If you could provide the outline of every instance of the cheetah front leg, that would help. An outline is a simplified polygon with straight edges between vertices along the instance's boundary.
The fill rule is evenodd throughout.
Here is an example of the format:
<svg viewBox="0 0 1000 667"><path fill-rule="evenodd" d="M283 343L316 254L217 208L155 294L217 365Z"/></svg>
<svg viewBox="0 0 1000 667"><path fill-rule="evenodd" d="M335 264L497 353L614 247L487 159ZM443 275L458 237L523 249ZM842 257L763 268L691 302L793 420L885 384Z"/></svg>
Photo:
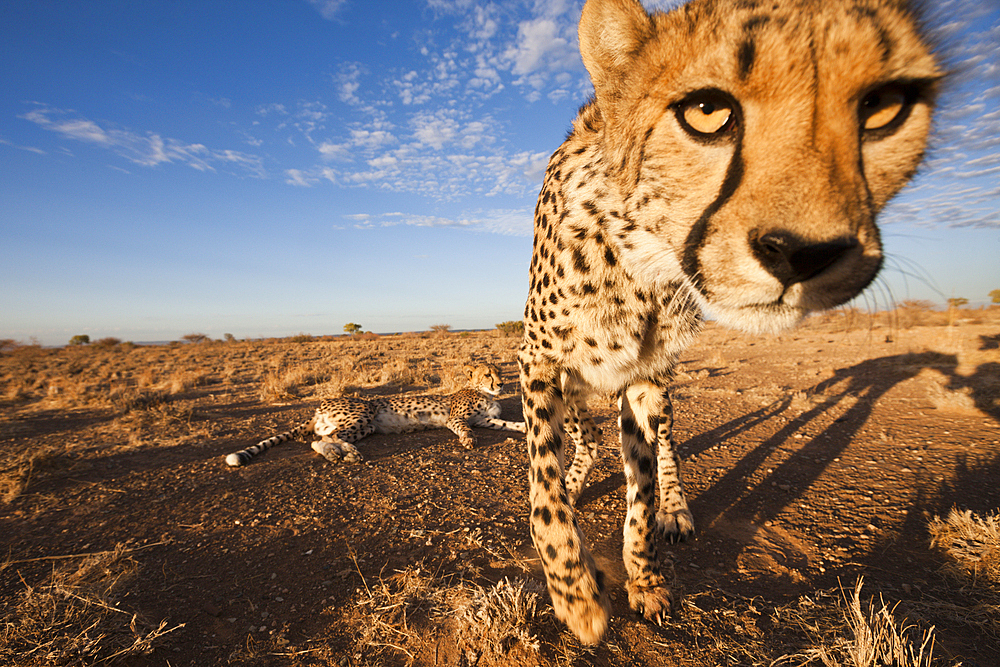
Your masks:
<svg viewBox="0 0 1000 667"><path fill-rule="evenodd" d="M668 390L662 389L662 403L656 437L657 447L657 478L659 489L659 507L656 517L658 534L671 543L683 541L692 536L695 532L693 516L689 509L684 491L679 457L672 438L673 418L672 404Z"/></svg>
<svg viewBox="0 0 1000 667"><path fill-rule="evenodd" d="M660 433L660 417L666 390L651 382L639 382L622 391L619 398L620 415L621 449L627 489L627 511L624 529L623 559L629 579L626 585L631 608L643 615L646 619L660 624L671 611L673 604L672 594L661 572L654 538L657 522L654 507L655 499L654 490L657 461L653 450Z"/></svg>
<svg viewBox="0 0 1000 667"><path fill-rule="evenodd" d="M604 588L603 575L597 568L575 519L563 479L563 455L561 434L563 401L556 373L542 373L527 353L522 353L521 370L524 415L526 420L529 467L530 526L532 539L541 559L554 609L557 615L583 642L591 644L598 642L606 629L610 612L610 605Z"/></svg>
<svg viewBox="0 0 1000 667"><path fill-rule="evenodd" d="M477 418L471 420L473 426L488 428L495 430L507 430L521 433L525 433L526 429L524 422L512 422L493 417L486 416Z"/></svg>
<svg viewBox="0 0 1000 667"><path fill-rule="evenodd" d="M372 421L354 429L344 429L327 433L321 434L321 440L312 442L311 447L315 451L331 462L360 463L364 458L354 445L354 443L375 432L376 426Z"/></svg>
<svg viewBox="0 0 1000 667"><path fill-rule="evenodd" d="M585 486L598 454L597 437L597 430L587 408L586 397L572 379L564 376L563 381L563 395L565 408L564 431L575 446L574 460L565 476L566 487L569 503L574 507Z"/></svg>
<svg viewBox="0 0 1000 667"><path fill-rule="evenodd" d="M460 416L452 415L444 425L450 430L459 438L459 443L468 449L475 447L477 440L473 432L468 423L466 418Z"/></svg>

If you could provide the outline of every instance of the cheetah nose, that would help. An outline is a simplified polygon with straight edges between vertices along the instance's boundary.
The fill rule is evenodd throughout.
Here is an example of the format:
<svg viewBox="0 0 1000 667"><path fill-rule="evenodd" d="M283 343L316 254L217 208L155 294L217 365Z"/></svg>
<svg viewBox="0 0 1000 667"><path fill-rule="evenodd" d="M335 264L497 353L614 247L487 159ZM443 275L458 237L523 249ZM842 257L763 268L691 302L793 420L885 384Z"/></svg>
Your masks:
<svg viewBox="0 0 1000 667"><path fill-rule="evenodd" d="M859 244L856 238L843 238L817 243L807 241L787 232L773 232L761 233L756 230L750 233L749 242L754 255L764 268L787 287L795 283L807 281L821 273Z"/></svg>

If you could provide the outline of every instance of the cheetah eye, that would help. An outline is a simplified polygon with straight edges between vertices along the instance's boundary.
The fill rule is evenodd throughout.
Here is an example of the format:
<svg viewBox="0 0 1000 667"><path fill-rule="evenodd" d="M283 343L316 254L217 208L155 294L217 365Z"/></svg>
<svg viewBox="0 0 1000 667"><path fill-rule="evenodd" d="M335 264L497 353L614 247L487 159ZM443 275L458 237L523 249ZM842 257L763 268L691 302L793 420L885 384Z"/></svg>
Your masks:
<svg viewBox="0 0 1000 667"><path fill-rule="evenodd" d="M719 93L712 91L696 93L680 103L677 108L676 115L683 129L697 139L712 139L727 133L735 127L736 121L735 105Z"/></svg>
<svg viewBox="0 0 1000 667"><path fill-rule="evenodd" d="M896 84L889 84L867 94L860 103L859 115L863 130L867 131L887 129L895 123L902 122L905 118L910 107L911 101L906 89Z"/></svg>

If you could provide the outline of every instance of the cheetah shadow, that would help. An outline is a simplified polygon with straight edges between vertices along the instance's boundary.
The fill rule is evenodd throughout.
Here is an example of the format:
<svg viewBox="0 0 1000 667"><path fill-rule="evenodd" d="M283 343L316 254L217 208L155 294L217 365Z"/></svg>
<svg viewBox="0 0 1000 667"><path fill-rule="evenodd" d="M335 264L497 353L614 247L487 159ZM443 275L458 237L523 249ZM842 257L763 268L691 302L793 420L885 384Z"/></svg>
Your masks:
<svg viewBox="0 0 1000 667"><path fill-rule="evenodd" d="M870 359L837 372L831 377L801 392L813 405L757 445L697 498L696 514L702 525L710 525L724 513L730 516L750 518L763 522L774 518L812 486L832 461L843 453L868 421L878 401L893 387L916 376L926 369L933 369L948 378L944 391L963 393L971 398L977 408L994 419L1000 421L995 398L995 386L1000 374L1000 364L993 362L982 364L969 377L956 373L958 362L956 355L930 351ZM681 448L686 457L700 454L791 410L796 397L787 396L774 403L689 439ZM783 462L769 468L767 474L748 493L746 482L749 476L762 468L772 452L812 423L843 406L848 403L847 409L817 434L804 441L803 446Z"/></svg>
<svg viewBox="0 0 1000 667"><path fill-rule="evenodd" d="M690 438L678 448L685 458L694 457L789 412L804 398L813 405L801 413L790 417L787 424L758 444L693 501L696 520L703 526L712 524L724 514L764 522L774 518L812 486L832 461L843 453L868 421L878 401L896 385L917 376L926 369L936 370L948 381L941 390L969 396L977 409L1000 423L997 398L1000 393L1000 363L988 362L981 365L969 376L957 374L957 355L929 351L888 356L864 361L854 366L836 371L833 376L808 388ZM811 424L845 404L849 404L845 411L783 462L770 468L765 477L747 493L746 479L763 467L773 451ZM618 470L586 487L577 505L582 506L613 493L624 486L624 475ZM993 349L999 336L981 336L981 349Z"/></svg>
<svg viewBox="0 0 1000 667"><path fill-rule="evenodd" d="M877 402L895 386L931 368L943 377L943 390L969 395L978 409L1000 422L994 399L1000 364L990 362L980 365L972 375L957 374L957 355L933 351L878 357L835 372L832 376L806 389L692 437L678 448L689 459L783 415L789 422L755 446L719 478L691 500L692 511L701 530L723 540L727 547L717 560L724 570L732 571L757 556L759 564L774 564L771 582L783 584L782 589L795 590L799 572L809 564L811 545L802 543L775 518L805 495L816 483L832 461L844 453L870 419ZM589 485L581 496L578 507L585 507L594 501L616 493L624 486L624 475L619 471ZM781 463L768 465L766 475L758 477L775 450L818 421L829 424L818 433L801 440L802 446ZM923 487L934 483L928 472L916 482ZM961 499L957 490L941 497ZM614 552L619 540L604 546ZM748 488L748 479L760 480ZM803 401L807 408L799 414Z"/></svg>
<svg viewBox="0 0 1000 667"><path fill-rule="evenodd" d="M677 576L682 587L709 590L730 586L743 595L761 595L765 606L822 588L849 587L863 573L868 593L883 591L901 603L900 612L928 613L926 606L906 607L910 590L916 600L925 594L916 588L923 585L931 595L955 595L931 573L939 572L947 557L929 547L928 521L931 516L946 516L951 508L970 509L983 517L1000 506L1000 452L989 451L958 458L940 478L941 469L918 472L913 484L917 491L900 523L866 543L856 544L850 561L826 571L811 566L817 545L776 519L814 487L835 458L842 456L871 418L876 405L893 387L930 369L941 376L938 383L943 391L964 395L989 419L1000 422L997 406L1000 364L992 361L979 365L971 374L959 374L957 355L933 351L875 358L841 370L796 396L789 396L688 439L680 448L688 456L700 454L782 415L790 421L746 453L735 465L690 501L704 538L677 550L677 561L685 570ZM1000 648L976 631L953 627L939 639L948 654L974 657L968 664L1000 664ZM803 445L777 466L768 461L774 450L819 421L827 426L799 441ZM594 485L594 494L612 493L625 482L619 474ZM981 350L997 349L1000 336L981 336ZM926 623L948 628L946 616L928 617ZM845 524L849 535L861 532ZM798 412L805 398L806 410Z"/></svg>

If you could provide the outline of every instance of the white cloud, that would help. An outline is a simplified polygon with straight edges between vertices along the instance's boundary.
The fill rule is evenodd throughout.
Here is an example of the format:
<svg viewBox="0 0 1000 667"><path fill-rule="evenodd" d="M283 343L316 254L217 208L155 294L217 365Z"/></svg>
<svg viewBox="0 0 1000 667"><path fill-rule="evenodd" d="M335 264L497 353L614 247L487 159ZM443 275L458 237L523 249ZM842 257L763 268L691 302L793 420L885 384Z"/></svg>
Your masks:
<svg viewBox="0 0 1000 667"><path fill-rule="evenodd" d="M392 212L375 214L366 213L345 215L343 217L353 222L354 227L362 229L402 225L421 227L444 227L463 228L477 231L522 236L529 236L533 233L532 211L528 209L492 209L470 211L458 217L449 217Z"/></svg>
<svg viewBox="0 0 1000 667"><path fill-rule="evenodd" d="M341 7L346 4L346 0L308 0L308 2L316 8L324 19L333 20Z"/></svg>
<svg viewBox="0 0 1000 667"><path fill-rule="evenodd" d="M4 145L9 146L16 149L35 153L41 155L48 154L43 150L35 147L18 145L11 142L5 139L0 138L0 144Z"/></svg>
<svg viewBox="0 0 1000 667"><path fill-rule="evenodd" d="M340 71L332 77L338 93L338 97L342 102L353 105L360 104L361 100L357 94L360 87L359 80L364 71L360 63L353 62L351 63L345 63L340 66Z"/></svg>
<svg viewBox="0 0 1000 667"><path fill-rule="evenodd" d="M111 150L122 157L142 166L153 167L165 163L182 163L200 171L215 171L216 165L226 165L238 167L240 173L261 177L266 176L262 159L258 156L231 150L211 150L202 144L188 143L151 133L144 135L120 128L106 128L86 118L71 117L72 111L40 106L19 117L34 123L45 130L54 132L65 138L92 144Z"/></svg>
<svg viewBox="0 0 1000 667"><path fill-rule="evenodd" d="M286 183L292 185L302 187L311 187L317 180L316 178L300 170L294 169L289 169L285 172L287 176Z"/></svg>
<svg viewBox="0 0 1000 667"><path fill-rule="evenodd" d="M446 143L451 143L459 132L459 125L455 117L456 111L448 109L440 109L434 112L422 112L413 116L410 122L413 129L413 137L420 144L429 146L438 150L442 149Z"/></svg>

